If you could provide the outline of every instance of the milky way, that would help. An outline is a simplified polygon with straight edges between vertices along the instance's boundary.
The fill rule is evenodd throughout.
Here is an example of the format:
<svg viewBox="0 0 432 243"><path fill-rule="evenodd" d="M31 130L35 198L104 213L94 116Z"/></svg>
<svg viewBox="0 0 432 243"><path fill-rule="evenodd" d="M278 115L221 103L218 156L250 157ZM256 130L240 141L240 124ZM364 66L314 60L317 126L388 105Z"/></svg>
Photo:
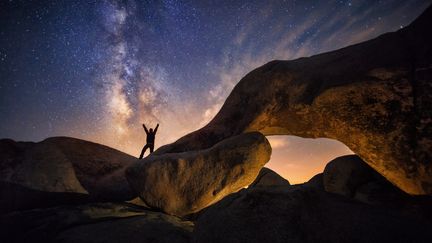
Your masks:
<svg viewBox="0 0 432 243"><path fill-rule="evenodd" d="M172 142L187 133L203 126L215 115L236 83L251 70L274 59L288 60L332 50L373 38L383 33L403 28L422 12L432 1L217 1L73 1L1 1L0 9L0 137L36 141L53 136L72 136L105 144L137 156L145 139L141 124L146 123L151 128L160 123L156 147ZM274 149L270 166L294 182L301 182L320 171L329 160L338 155L352 152L340 142L324 139L305 139L283 136L269 138Z"/></svg>

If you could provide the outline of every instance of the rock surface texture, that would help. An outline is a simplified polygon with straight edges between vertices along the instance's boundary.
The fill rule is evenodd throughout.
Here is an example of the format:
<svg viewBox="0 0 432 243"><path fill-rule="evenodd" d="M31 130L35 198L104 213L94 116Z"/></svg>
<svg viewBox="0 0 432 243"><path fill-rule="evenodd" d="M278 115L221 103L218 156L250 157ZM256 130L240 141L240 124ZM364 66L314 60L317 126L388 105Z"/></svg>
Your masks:
<svg viewBox="0 0 432 243"><path fill-rule="evenodd" d="M278 174L269 168L263 167L256 178L249 186L249 188L264 186L283 186L290 185L289 181L282 177Z"/></svg>
<svg viewBox="0 0 432 243"><path fill-rule="evenodd" d="M204 211L198 218L195 225L192 242L200 243L227 242L247 242L251 243L258 242L376 242L428 242L432 236L430 218L425 219L426 213L422 210L415 212L411 209L396 209L389 207L380 207L372 206L347 199L338 195L328 193L314 188L301 185L249 188L228 196Z"/></svg>
<svg viewBox="0 0 432 243"><path fill-rule="evenodd" d="M428 8L420 17L407 27L396 32L385 34L371 40L334 51L310 57L287 61L272 61L250 72L237 84L219 112L209 124L171 144L158 149L155 153L159 155L205 149L229 137L246 132L258 131L266 135L291 135L316 138L321 137L331 138L341 141L377 171L404 191L411 194L432 194L432 85L432 33L429 26L432 21L432 8Z"/></svg>
<svg viewBox="0 0 432 243"><path fill-rule="evenodd" d="M347 155L336 158L328 163L324 170L322 180L325 191L338 194L364 202L369 203L376 203L380 204L385 203L400 203L408 199L408 195L393 185L381 175L374 170L356 155ZM306 183L310 184L311 182Z"/></svg>
<svg viewBox="0 0 432 243"><path fill-rule="evenodd" d="M353 197L357 188L373 180L378 176L376 172L372 169L362 160L358 156L354 155L349 155L336 158L329 162L326 166L323 173L323 181L325 190L328 192L334 193L349 197Z"/></svg>
<svg viewBox="0 0 432 243"><path fill-rule="evenodd" d="M2 197L0 204L4 204L3 199L13 203L15 196L21 197L16 201L26 200L31 202L35 198L36 202L45 198L49 205L50 200L59 200L64 197L69 201L80 198L103 200L131 200L134 196L125 177L125 169L134 162L136 158L106 146L78 139L65 137L53 137L38 143L26 142L17 142L7 139L0 140L0 193Z"/></svg>
<svg viewBox="0 0 432 243"><path fill-rule="evenodd" d="M128 168L126 174L128 180L131 186L148 206L160 209L166 213L181 216L196 212L216 202L229 194L237 191L250 184L257 176L260 170L270 158L271 150L270 144L264 136L257 132L253 132L239 135L225 140L208 149L192 151L183 153L172 153L161 155L152 155Z"/></svg>
<svg viewBox="0 0 432 243"><path fill-rule="evenodd" d="M52 208L38 209L16 212L0 215L0 239L4 242L79 242L83 243L88 242L110 242L114 243L129 242L163 242L167 243L190 242L190 237L193 227L193 223L188 221L183 221L173 216L166 215L162 213L150 211L143 208L126 203L94 203L75 206L61 206Z"/></svg>

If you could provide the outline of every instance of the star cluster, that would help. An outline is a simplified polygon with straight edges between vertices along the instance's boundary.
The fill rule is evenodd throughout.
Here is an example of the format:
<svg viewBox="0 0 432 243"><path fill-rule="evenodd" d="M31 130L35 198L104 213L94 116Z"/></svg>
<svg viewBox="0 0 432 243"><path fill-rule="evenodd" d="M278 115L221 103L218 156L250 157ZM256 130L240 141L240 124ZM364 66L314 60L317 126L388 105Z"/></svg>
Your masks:
<svg viewBox="0 0 432 243"><path fill-rule="evenodd" d="M375 37L383 33L403 28L422 12L432 1L417 0L409 1L393 0L371 1L275 1L238 1L114 0L83 1L61 0L12 0L0 2L0 137L37 141L53 136L71 136L90 140L108 145L134 155L138 154L145 138L140 123L146 123L150 128L160 123L157 146L175 141L179 137L204 125L215 115L234 86L249 71L274 59L292 59L337 49ZM325 163L335 156L352 152L342 144L328 139L309 140L291 137L271 137L274 153L269 166L277 170L291 181L300 182L320 171Z"/></svg>

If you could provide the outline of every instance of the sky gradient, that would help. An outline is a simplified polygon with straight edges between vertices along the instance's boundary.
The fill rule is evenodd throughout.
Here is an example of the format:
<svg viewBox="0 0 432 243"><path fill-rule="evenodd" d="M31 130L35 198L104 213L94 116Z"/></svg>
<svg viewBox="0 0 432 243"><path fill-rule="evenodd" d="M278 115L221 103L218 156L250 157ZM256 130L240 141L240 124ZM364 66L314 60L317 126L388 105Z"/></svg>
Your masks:
<svg viewBox="0 0 432 243"><path fill-rule="evenodd" d="M248 72L274 59L288 60L337 49L373 38L383 33L398 30L413 21L432 1L405 1L397 0L375 1L147 1L130 0L115 1L27 0L23 1L0 1L0 138L10 138L21 141L40 141L51 136L71 136L105 144L138 157L146 137L141 124L146 123L148 127L160 126L156 139L156 148L176 140L182 136L201 127L214 117L236 83ZM288 136L269 136L273 149L272 160L266 165L274 169L293 183L300 183L321 172L327 162L337 156L352 153L348 148L339 142L327 139L305 139Z"/></svg>

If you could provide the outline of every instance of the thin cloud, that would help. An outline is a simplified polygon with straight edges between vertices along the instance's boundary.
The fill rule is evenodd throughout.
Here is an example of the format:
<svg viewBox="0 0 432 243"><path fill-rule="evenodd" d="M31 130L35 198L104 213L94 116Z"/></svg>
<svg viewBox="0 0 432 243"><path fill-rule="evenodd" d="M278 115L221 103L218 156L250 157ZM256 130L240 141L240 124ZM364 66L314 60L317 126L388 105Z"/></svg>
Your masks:
<svg viewBox="0 0 432 243"><path fill-rule="evenodd" d="M272 148L273 149L281 149L285 148L289 146L290 142L288 138L289 137L273 137L269 136L271 137L267 137L268 141L269 141Z"/></svg>

